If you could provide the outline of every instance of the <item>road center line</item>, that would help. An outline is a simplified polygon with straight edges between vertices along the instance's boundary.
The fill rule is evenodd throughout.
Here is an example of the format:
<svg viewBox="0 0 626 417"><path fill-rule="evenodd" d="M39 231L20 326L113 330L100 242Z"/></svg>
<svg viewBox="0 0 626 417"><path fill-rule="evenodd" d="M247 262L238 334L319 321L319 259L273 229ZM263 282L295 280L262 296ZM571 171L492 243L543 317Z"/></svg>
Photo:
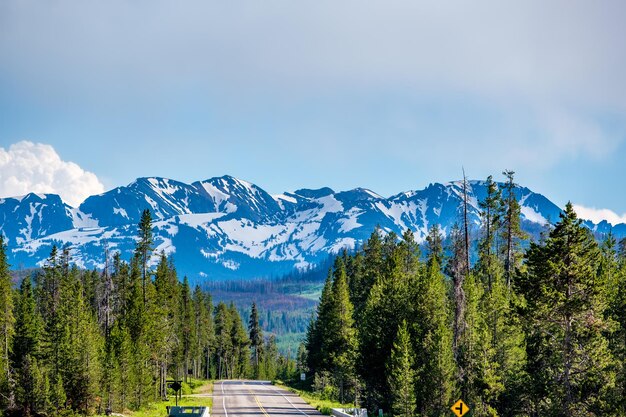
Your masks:
<svg viewBox="0 0 626 417"><path fill-rule="evenodd" d="M256 402L258 406L264 415L266 417L270 417L269 415L264 408L256 395L248 388L247 387L248 392L252 395ZM246 386L247 386L246 382L244 381L242 381L243 385Z"/></svg>

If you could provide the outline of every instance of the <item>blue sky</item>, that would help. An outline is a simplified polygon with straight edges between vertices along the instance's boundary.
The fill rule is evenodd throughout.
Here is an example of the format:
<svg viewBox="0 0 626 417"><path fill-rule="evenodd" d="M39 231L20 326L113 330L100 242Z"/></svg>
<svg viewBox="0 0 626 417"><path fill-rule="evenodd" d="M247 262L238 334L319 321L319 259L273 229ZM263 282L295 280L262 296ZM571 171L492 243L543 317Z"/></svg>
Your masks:
<svg viewBox="0 0 626 417"><path fill-rule="evenodd" d="M252 181L272 193L304 187L352 188L363 185L385 196L460 177L462 166L471 178L497 177L503 169L515 169L518 181L562 204L571 199L590 217L626 214L626 47L625 3L621 1L591 2L583 1L441 2L389 1L236 1L222 2L188 1L34 2L0 2L0 197L28 187L80 195L127 184L137 177L155 175L190 181L228 174ZM14 145L23 140L51 146L44 149ZM56 163L44 158L55 153Z"/></svg>

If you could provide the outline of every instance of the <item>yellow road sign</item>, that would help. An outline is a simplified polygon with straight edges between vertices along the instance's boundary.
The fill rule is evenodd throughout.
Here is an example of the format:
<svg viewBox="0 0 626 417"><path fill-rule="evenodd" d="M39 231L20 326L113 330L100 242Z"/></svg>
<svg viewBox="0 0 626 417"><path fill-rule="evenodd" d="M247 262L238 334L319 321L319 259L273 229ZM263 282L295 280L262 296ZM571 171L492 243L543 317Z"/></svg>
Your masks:
<svg viewBox="0 0 626 417"><path fill-rule="evenodd" d="M461 400L459 400L450 408L457 417L461 417L469 411L469 407Z"/></svg>

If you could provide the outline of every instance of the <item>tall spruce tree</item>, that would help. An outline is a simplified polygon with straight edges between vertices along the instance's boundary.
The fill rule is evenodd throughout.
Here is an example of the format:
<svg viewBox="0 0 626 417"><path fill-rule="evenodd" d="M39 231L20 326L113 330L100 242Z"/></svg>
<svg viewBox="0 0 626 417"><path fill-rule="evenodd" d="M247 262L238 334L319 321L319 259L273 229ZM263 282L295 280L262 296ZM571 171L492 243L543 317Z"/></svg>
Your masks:
<svg viewBox="0 0 626 417"><path fill-rule="evenodd" d="M440 226L437 224L433 224L429 229L427 237L426 235L426 240L427 256L428 262L433 262L439 265L440 270L443 265L444 259L443 236L442 237Z"/></svg>
<svg viewBox="0 0 626 417"><path fill-rule="evenodd" d="M462 338L467 326L465 317L466 303L466 298L464 282L466 278L466 270L467 270L463 236L457 224L452 227L450 234L450 251L452 255L446 266L446 274L452 277L453 287L452 293L454 310L453 319L453 349L455 360L458 361L460 345L460 339ZM462 379L461 373L458 379Z"/></svg>
<svg viewBox="0 0 626 417"><path fill-rule="evenodd" d="M213 367L212 368L211 358L215 350L216 336L215 321L213 315L214 308L212 298L210 294L207 294L205 298L205 308L208 313L203 328L205 331L205 338L203 343L204 347L204 353L206 357L205 367L206 379L210 379L213 378L214 372L212 371Z"/></svg>
<svg viewBox="0 0 626 417"><path fill-rule="evenodd" d="M306 339L306 346L309 353L307 358L309 369L314 373L325 371L330 371L331 367L330 362L330 353L328 350L329 332L331 319L333 298L332 291L332 273L329 271L322 291L317 309L316 317L311 319L307 332Z"/></svg>
<svg viewBox="0 0 626 417"><path fill-rule="evenodd" d="M523 333L514 306L516 294L507 287L504 276L504 268L495 247L501 226L502 213L501 206L501 196L496 184L490 175L486 181L487 193L484 199L480 203L482 224L481 237L479 243L478 261L474 272L484 287L479 307L485 321L486 331L481 361L484 365L481 379L483 398L487 410L497 410L500 414L511 415L520 401L513 395L521 390L510 390L509 395L505 395L505 388L514 386L522 380L524 360L525 356Z"/></svg>
<svg viewBox="0 0 626 417"><path fill-rule="evenodd" d="M188 279L185 275L183 282L181 292L180 332L181 342L181 358L184 382L187 382L189 372L189 364L192 353L192 343L195 338L194 315L192 300Z"/></svg>
<svg viewBox="0 0 626 417"><path fill-rule="evenodd" d="M501 190L499 190L497 185L490 174L486 181L487 194L483 200L479 201L479 206L481 210L482 229L482 233L479 245L479 256L478 269L483 277L485 278L488 289L491 289L494 271L497 267L496 263L498 262L496 244L501 225L502 217L502 203Z"/></svg>
<svg viewBox="0 0 626 417"><path fill-rule="evenodd" d="M217 306L215 316L216 348L216 352L218 360L217 367L218 379L231 378L232 373L229 366L232 360L231 355L233 349L233 345L231 336L232 320L228 307L221 301Z"/></svg>
<svg viewBox="0 0 626 417"><path fill-rule="evenodd" d="M154 335L154 348L156 352L156 361L155 365L158 369L159 387L159 394L162 398L167 396L167 381L168 367L173 367L170 371L177 375L176 366L182 361L179 354L182 338L180 332L182 324L180 318L184 312L181 308L181 290L176 271L172 263L162 251L154 276L154 283L156 303L153 302L153 320L158 329L158 333Z"/></svg>
<svg viewBox="0 0 626 417"><path fill-rule="evenodd" d="M145 209L142 213L139 224L138 239L135 250L135 254L140 260L142 279L142 290L144 305L146 301L145 288L148 275L148 263L149 263L153 248L152 246L154 242L152 232L152 219L150 209Z"/></svg>
<svg viewBox="0 0 626 417"><path fill-rule="evenodd" d="M397 236L392 242L387 240L382 253L386 254L380 261L381 266L373 263L374 268L380 269L380 274L369 292L366 304L358 322L357 334L359 338L359 351L358 370L365 383L366 406L371 409L383 408L388 409L390 405L390 390L387 379L379 377L385 374L388 355L391 351L398 327L405 319L410 326L414 323L415 317L413 306L417 275L414 271L407 275L407 253L406 248L414 246L410 244L405 245L403 249L398 247Z"/></svg>
<svg viewBox="0 0 626 417"><path fill-rule="evenodd" d="M334 273L334 277L332 289L332 302L330 327L331 333L331 337L329 345L333 370L339 387L339 396L340 402L344 403L347 385L352 385L354 389L356 352L357 346L356 331L354 325L353 310L353 306L350 300L348 289L347 277L343 261L340 260L337 264Z"/></svg>
<svg viewBox="0 0 626 417"><path fill-rule="evenodd" d="M270 380L274 380L279 372L278 366L279 358L279 353L278 348L276 343L276 339L275 335L271 335L267 340L265 346L263 350L263 372L266 378Z"/></svg>
<svg viewBox="0 0 626 417"><path fill-rule="evenodd" d="M262 330L259 323L259 318L256 303L253 302L250 315L248 326L249 331L249 335L252 351L252 358L253 372L255 379L259 379L259 357L261 353L262 345L264 340Z"/></svg>
<svg viewBox="0 0 626 417"><path fill-rule="evenodd" d="M404 320L398 328L392 351L387 366L388 383L390 387L392 398L392 407L393 415L397 417L414 417L416 406L415 386L416 378L413 360L414 356L407 324ZM420 380L420 385L425 382Z"/></svg>
<svg viewBox="0 0 626 417"><path fill-rule="evenodd" d="M463 197L462 201L463 223L464 244L465 270L465 275L469 274L471 268L470 255L470 235L469 212L468 214L469 206L469 199L470 187L463 168L463 180L462 185Z"/></svg>
<svg viewBox="0 0 626 417"><path fill-rule="evenodd" d="M463 399L473 406L473 415L484 417L493 415L493 411L487 400L484 388L490 377L487 373L489 369L485 359L486 355L488 332L485 316L481 303L484 291L482 284L473 272L464 278L463 291L465 295L465 304L463 320L464 330L459 337L457 360L460 392Z"/></svg>
<svg viewBox="0 0 626 417"><path fill-rule="evenodd" d="M353 270L361 272L350 278L350 286L356 316L360 316L364 309L371 289L382 276L384 265L382 244L380 234L380 228L377 227L364 245L362 252L359 252L354 260Z"/></svg>
<svg viewBox="0 0 626 417"><path fill-rule="evenodd" d="M193 294L193 300L195 316L195 326L196 328L194 354L194 374L196 378L201 378L210 379L210 358L214 341L214 329L212 313L213 312L212 301L210 295L203 292L198 284L196 285Z"/></svg>
<svg viewBox="0 0 626 417"><path fill-rule="evenodd" d="M53 245L49 258L46 261L42 270L36 277L37 282L36 295L39 310L44 322L44 329L42 341L42 352L45 363L49 365L55 381L58 374L61 361L60 350L62 346L63 328L59 313L62 288L62 278L68 274L62 274L63 269L60 261L58 249Z"/></svg>
<svg viewBox="0 0 626 417"><path fill-rule="evenodd" d="M453 334L450 324L452 319L452 311L448 297L449 289L439 263L439 257L436 247L431 249L425 271L420 275L414 301L415 317L414 331L416 335L414 344L416 357L417 378L420 382L416 386L418 411L423 415L439 415L448 409L453 396L456 392L456 367L452 348ZM437 237L438 229L432 228L430 234L430 242L436 243L441 237Z"/></svg>
<svg viewBox="0 0 626 417"><path fill-rule="evenodd" d="M15 307L15 333L12 341L11 358L12 367L15 374L16 390L16 405L27 414L38 410L45 411L37 406L37 401L41 399L39 395L46 395L47 400L47 393L36 392L37 387L43 384L43 375L37 361L42 356L41 343L43 328L43 322L37 309L35 296L30 277L25 277L21 284Z"/></svg>
<svg viewBox="0 0 626 417"><path fill-rule="evenodd" d="M612 411L607 401L615 384L615 360L608 346L607 336L611 330L605 315L607 305L602 281L598 274L600 258L598 246L588 229L583 227L574 210L572 204L568 203L557 224L544 244L532 244L526 258L528 270L518 288L528 301L525 313L529 354L529 373L532 380L533 414L538 415L565 416L578 415L605 415Z"/></svg>
<svg viewBox="0 0 626 417"><path fill-rule="evenodd" d="M99 383L101 379L101 360L102 340L96 319L83 294L84 290L78 276L78 270L73 268L69 276L63 280L61 304L60 309L61 322L64 329L63 346L61 355L63 364L58 375L50 382L62 380L67 403L71 408L84 414L93 412L94 403L99 394Z"/></svg>
<svg viewBox="0 0 626 417"><path fill-rule="evenodd" d="M510 287L513 274L520 260L519 253L519 245L521 240L525 238L525 234L521 229L520 218L521 208L517 199L515 192L517 185L514 181L515 172L511 170L506 170L502 173L506 178L504 189L504 201L501 236L504 243L502 251L504 259L504 267L505 279L508 287Z"/></svg>
<svg viewBox="0 0 626 417"><path fill-rule="evenodd" d="M231 356L232 360L232 378L244 378L248 377L249 371L249 364L250 354L249 347L250 343L247 332L238 311L232 302L229 307L230 316L232 321L231 336L233 351Z"/></svg>

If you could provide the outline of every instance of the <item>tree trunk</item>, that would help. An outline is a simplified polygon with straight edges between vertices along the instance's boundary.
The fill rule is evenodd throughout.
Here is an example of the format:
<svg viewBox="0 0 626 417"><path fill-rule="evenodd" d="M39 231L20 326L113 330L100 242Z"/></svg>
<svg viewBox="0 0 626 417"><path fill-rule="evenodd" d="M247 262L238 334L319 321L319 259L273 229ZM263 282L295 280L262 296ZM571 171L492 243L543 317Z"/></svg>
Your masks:
<svg viewBox="0 0 626 417"><path fill-rule="evenodd" d="M511 284L511 275L512 253L512 216L511 201L511 197L509 197L509 204L507 216L507 254L505 263L506 277L507 287L510 288Z"/></svg>
<svg viewBox="0 0 626 417"><path fill-rule="evenodd" d="M206 364L206 379L209 380L210 378L210 349L207 349Z"/></svg>
<svg viewBox="0 0 626 417"><path fill-rule="evenodd" d="M464 212L464 239L465 243L466 277L470 272L470 258L469 235L468 212L467 180L463 169L463 192L464 196L463 200Z"/></svg>

